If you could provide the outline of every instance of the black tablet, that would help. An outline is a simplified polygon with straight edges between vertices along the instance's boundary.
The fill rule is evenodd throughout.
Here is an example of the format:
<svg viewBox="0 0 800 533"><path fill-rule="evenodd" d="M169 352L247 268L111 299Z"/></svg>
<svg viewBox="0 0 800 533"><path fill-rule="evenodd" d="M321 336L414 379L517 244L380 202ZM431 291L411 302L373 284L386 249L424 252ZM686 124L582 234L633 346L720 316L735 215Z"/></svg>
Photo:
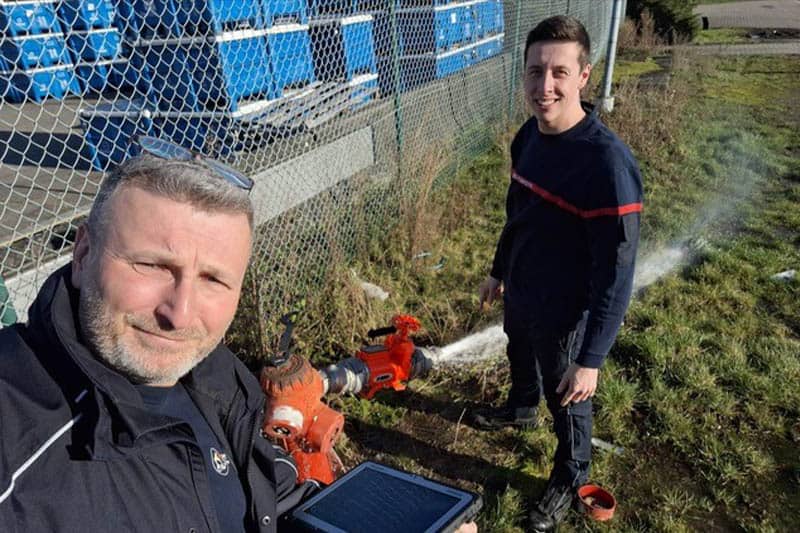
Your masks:
<svg viewBox="0 0 800 533"><path fill-rule="evenodd" d="M333 533L428 533L453 531L463 523L473 518L482 506L481 495L449 486L429 479L372 462L364 462L299 506L292 513L293 523L309 531Z"/></svg>

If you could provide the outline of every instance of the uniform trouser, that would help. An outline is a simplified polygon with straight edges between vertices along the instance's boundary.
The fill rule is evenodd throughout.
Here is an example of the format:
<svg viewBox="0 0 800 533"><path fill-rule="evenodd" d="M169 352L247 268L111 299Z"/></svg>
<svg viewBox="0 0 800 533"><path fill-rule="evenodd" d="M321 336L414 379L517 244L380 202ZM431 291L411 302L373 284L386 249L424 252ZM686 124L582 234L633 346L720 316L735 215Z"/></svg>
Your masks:
<svg viewBox="0 0 800 533"><path fill-rule="evenodd" d="M585 317L572 327L558 332L538 331L529 324L517 323L512 316L505 315L504 328L509 340L507 355L510 363L512 384L507 403L510 407L525 407L538 405L542 391L553 418L553 428L558 441L551 481L560 484L568 483L575 486L585 483L588 477L591 456L592 410L591 399L564 407L559 404L564 392L557 394L556 389L569 365L576 359L581 346L586 323Z"/></svg>

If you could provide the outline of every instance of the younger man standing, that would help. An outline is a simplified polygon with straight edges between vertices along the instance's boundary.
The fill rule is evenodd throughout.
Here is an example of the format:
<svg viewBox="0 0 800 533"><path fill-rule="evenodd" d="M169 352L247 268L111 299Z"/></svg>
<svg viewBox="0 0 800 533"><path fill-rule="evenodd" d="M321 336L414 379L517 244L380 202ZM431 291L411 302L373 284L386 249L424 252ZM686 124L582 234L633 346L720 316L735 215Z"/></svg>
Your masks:
<svg viewBox="0 0 800 533"><path fill-rule="evenodd" d="M592 406L599 370L616 337L631 296L642 199L642 187L638 167L628 147L599 120L591 106L579 100L591 73L589 35L576 18L556 15L543 21L528 34L525 49L524 91L534 116L522 126L511 145L512 173L507 199L507 220L499 240L491 272L480 288L480 303L491 304L502 291L505 306L504 327L509 339L507 353L510 364L512 386L505 406L477 411L474 419L480 427L491 430L506 426L529 427L534 426L541 387L553 418L558 444L547 488L529 516L533 531L552 531L573 502L575 489L587 481L591 456Z"/></svg>

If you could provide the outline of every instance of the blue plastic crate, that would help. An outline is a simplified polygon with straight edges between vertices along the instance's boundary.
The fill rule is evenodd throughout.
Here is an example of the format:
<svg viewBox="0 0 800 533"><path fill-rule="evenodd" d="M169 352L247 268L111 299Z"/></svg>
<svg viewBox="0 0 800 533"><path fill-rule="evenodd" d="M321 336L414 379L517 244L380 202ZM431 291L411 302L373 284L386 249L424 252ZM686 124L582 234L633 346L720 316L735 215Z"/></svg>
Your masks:
<svg viewBox="0 0 800 533"><path fill-rule="evenodd" d="M396 6L401 8L412 7L431 7L444 6L455 2L459 0L386 0L390 2L394 1Z"/></svg>
<svg viewBox="0 0 800 533"><path fill-rule="evenodd" d="M351 102L350 108L352 112L363 107L379 97L379 82L377 72L370 74L363 74L352 79L347 83L351 89L349 101Z"/></svg>
<svg viewBox="0 0 800 533"><path fill-rule="evenodd" d="M374 39L374 26L372 18L369 14L342 19L341 28L347 79L351 79L360 74L377 72Z"/></svg>
<svg viewBox="0 0 800 533"><path fill-rule="evenodd" d="M377 72L375 46L373 32L373 17L369 15L359 15L351 17L311 19L310 32L315 70L317 79L328 81L339 80L351 80L358 75Z"/></svg>
<svg viewBox="0 0 800 533"><path fill-rule="evenodd" d="M354 15L358 9L357 0L308 0L309 14L311 18L327 15Z"/></svg>
<svg viewBox="0 0 800 533"><path fill-rule="evenodd" d="M468 43L476 41L477 31L477 20L479 12L476 8L476 4L466 3L456 8L458 15L458 22L452 30L454 32L457 39L456 43Z"/></svg>
<svg viewBox="0 0 800 533"><path fill-rule="evenodd" d="M183 44L178 40L156 40L142 43L134 51L131 57L132 64L141 66L141 77L140 86L144 88L148 97L160 110L168 112L193 112L201 110L197 93L197 84L190 61L190 50L192 46L188 44Z"/></svg>
<svg viewBox="0 0 800 533"><path fill-rule="evenodd" d="M289 24L277 26L266 30L268 55L270 67L273 79L273 92L271 96L275 98L282 96L285 90L294 87L307 84L315 80L314 67L311 51L311 42L308 25Z"/></svg>
<svg viewBox="0 0 800 533"><path fill-rule="evenodd" d="M224 109L236 111L241 100L253 97L267 99L275 92L267 50L268 30L240 30L222 33L201 47L193 46L189 51L190 65L198 92L198 97L205 109Z"/></svg>
<svg viewBox="0 0 800 533"><path fill-rule="evenodd" d="M190 149L201 152L206 148L209 129L208 119L202 119L198 117L189 117L178 114L161 117L157 117L154 121L154 135L160 138L171 141Z"/></svg>
<svg viewBox="0 0 800 533"><path fill-rule="evenodd" d="M214 35L237 29L263 29L265 25L260 0L174 0L176 5L176 15L183 34L187 36L198 35Z"/></svg>
<svg viewBox="0 0 800 533"><path fill-rule="evenodd" d="M491 35L504 32L504 13L502 0L485 0L474 5L474 9L476 14L476 34L479 39Z"/></svg>
<svg viewBox="0 0 800 533"><path fill-rule="evenodd" d="M60 0L58 7L58 13L65 30L89 30L99 28L109 28L114 24L116 10L110 0Z"/></svg>
<svg viewBox="0 0 800 533"><path fill-rule="evenodd" d="M153 135L153 122L143 99L137 99L128 100L119 100L112 103L105 103L79 111L80 124L85 133L85 141L92 155L92 164L95 169L102 171L107 171L139 153L140 149L132 140L135 135Z"/></svg>
<svg viewBox="0 0 800 533"><path fill-rule="evenodd" d="M291 23L303 25L308 23L308 9L306 0L261 0L266 27L271 27L276 24Z"/></svg>
<svg viewBox="0 0 800 533"><path fill-rule="evenodd" d="M178 17L179 5L177 0L117 0L116 26L120 29L125 39L131 43L136 43L143 40L179 38L182 34Z"/></svg>
<svg viewBox="0 0 800 533"><path fill-rule="evenodd" d="M2 41L0 45L0 51L7 64L16 66L23 69L29 69L70 63L71 59L67 49L63 34L54 33L52 34L30 35L25 36L9 37Z"/></svg>
<svg viewBox="0 0 800 533"><path fill-rule="evenodd" d="M474 62L472 46L466 46L437 54L427 54L403 56L399 57L399 71L400 77L399 90L403 92L414 89L432 81L449 76L466 68ZM379 72L382 79L380 83L381 91L384 95L394 91L394 66L390 58L380 62L381 67Z"/></svg>
<svg viewBox="0 0 800 533"><path fill-rule="evenodd" d="M84 63L76 65L76 73L81 82L85 94L97 94L108 93L116 96L119 92L131 90L136 88L141 78L140 71L132 67L128 59L116 59L99 61L95 63Z"/></svg>
<svg viewBox="0 0 800 533"><path fill-rule="evenodd" d="M504 34L499 34L487 38L476 43L472 48L476 51L473 55L475 58L475 62L480 62L502 53L504 38Z"/></svg>
<svg viewBox="0 0 800 533"><path fill-rule="evenodd" d="M114 59L120 53L121 37L119 30L115 28L73 32L69 34L68 41L70 49L76 61L93 61L105 59Z"/></svg>
<svg viewBox="0 0 800 533"><path fill-rule="evenodd" d="M50 32L60 32L61 28L56 16L56 10L52 1L32 1L28 2L0 2L0 25L6 36L17 36Z"/></svg>
<svg viewBox="0 0 800 533"><path fill-rule="evenodd" d="M432 6L401 9L397 11L397 25L399 50L401 55L422 54L445 51L465 42L472 40L474 33L474 16L471 5L449 4L441 6Z"/></svg>
<svg viewBox="0 0 800 533"><path fill-rule="evenodd" d="M7 101L20 102L27 99L37 102L41 102L49 98L62 99L70 94L77 95L81 93L80 84L74 72L74 66L69 64L18 71L6 72L2 75L4 90L0 89L6 96Z"/></svg>

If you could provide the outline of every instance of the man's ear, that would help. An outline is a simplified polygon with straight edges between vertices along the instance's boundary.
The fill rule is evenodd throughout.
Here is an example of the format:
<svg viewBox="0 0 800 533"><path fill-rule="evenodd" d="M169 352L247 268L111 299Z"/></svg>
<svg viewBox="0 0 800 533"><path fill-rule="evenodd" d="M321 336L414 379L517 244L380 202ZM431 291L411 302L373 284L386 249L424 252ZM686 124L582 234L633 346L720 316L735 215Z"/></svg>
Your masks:
<svg viewBox="0 0 800 533"><path fill-rule="evenodd" d="M592 68L592 64L588 62L582 70L580 74L580 83L579 88L580 90L584 89L587 84L590 77L591 72Z"/></svg>
<svg viewBox="0 0 800 533"><path fill-rule="evenodd" d="M86 224L82 224L78 229L74 246L73 251L71 278L72 285L76 288L80 288L82 273L87 268L90 252L90 237Z"/></svg>

